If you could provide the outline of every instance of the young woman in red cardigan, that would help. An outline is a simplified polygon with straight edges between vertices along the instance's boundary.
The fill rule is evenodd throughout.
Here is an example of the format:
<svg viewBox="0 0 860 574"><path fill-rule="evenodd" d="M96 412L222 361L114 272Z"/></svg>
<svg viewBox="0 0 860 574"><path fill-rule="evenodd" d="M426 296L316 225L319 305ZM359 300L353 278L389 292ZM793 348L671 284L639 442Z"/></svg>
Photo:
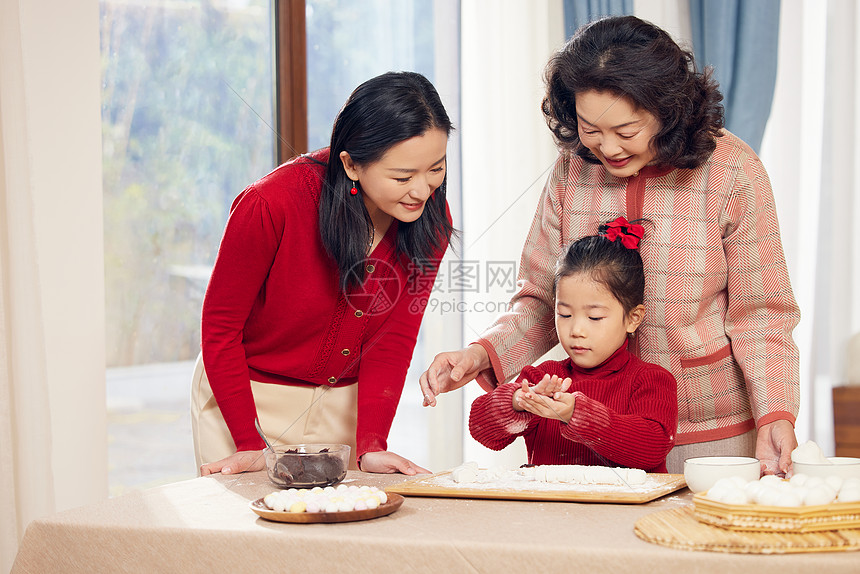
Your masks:
<svg viewBox="0 0 860 574"><path fill-rule="evenodd" d="M338 443L352 445L351 467L371 472L428 472L420 466L387 450L387 437L400 397L428 295L453 230L446 200L447 139L452 126L434 86L419 73L385 73L357 87L336 117L329 148L295 158L246 188L233 202L202 309L202 351L192 382L192 422L196 459L202 475L264 469L263 443L253 424L258 417L265 434L279 444Z"/></svg>
<svg viewBox="0 0 860 574"><path fill-rule="evenodd" d="M664 30L632 16L603 18L584 27L548 62L543 112L561 152L545 186L522 254L518 285L509 310L466 349L439 354L420 379L426 405L434 405L438 393L453 390L475 378L487 390L510 379L558 343L553 328L552 266L565 245L579 237L594 234L599 223L624 214L630 220L645 218L654 225L640 248L645 267L647 316L632 343L633 353L672 372L678 382L678 427L674 447L666 459L669 472L681 472L686 457L733 454L759 457L764 474L785 473L791 468L790 452L798 445L793 428L799 408L799 353L791 335L801 316L792 291L781 243L775 204L767 173L757 155L743 142L723 128L722 96L708 72L697 72L692 54L678 46Z"/></svg>
<svg viewBox="0 0 860 574"><path fill-rule="evenodd" d="M555 275L555 328L560 344L569 357L563 361L548 361L524 368L518 377L477 398L472 404L469 425L472 436L488 448L500 450L513 442L517 436L523 436L527 447L529 464L537 465L575 464L639 468L649 472L666 472L666 455L673 446L677 419L676 381L669 372L660 366L642 361L628 351L628 339L634 335L645 315L644 299L645 283L642 260L636 248L644 231L641 225L628 223L623 217L601 227L599 235L585 237L571 244L557 265Z"/></svg>

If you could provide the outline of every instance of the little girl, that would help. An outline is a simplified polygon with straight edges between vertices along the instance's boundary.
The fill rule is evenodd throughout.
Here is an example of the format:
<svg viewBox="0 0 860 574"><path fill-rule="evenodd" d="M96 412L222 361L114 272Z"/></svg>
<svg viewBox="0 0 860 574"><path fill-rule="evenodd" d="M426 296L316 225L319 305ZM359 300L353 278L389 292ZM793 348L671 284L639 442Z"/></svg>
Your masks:
<svg viewBox="0 0 860 574"><path fill-rule="evenodd" d="M525 367L518 379L499 386L474 401L471 408L469 427L472 436L488 448L499 451L521 436L525 438L530 464L576 464L640 468L649 472L666 472L666 456L673 445L678 416L675 378L665 368L643 361L628 352L627 344L644 318L644 276L642 259L637 249L644 230L641 225L631 224L620 217L612 222L600 226L598 235L583 237L572 244L557 265L555 276L555 324L559 342L570 358Z"/></svg>

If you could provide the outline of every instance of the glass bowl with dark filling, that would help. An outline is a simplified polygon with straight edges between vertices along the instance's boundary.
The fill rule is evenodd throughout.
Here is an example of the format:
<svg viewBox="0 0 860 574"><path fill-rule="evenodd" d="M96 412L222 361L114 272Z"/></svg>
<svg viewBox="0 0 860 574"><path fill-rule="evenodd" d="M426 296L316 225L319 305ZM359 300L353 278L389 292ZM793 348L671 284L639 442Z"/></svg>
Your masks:
<svg viewBox="0 0 860 574"><path fill-rule="evenodd" d="M330 486L338 483L345 478L350 456L350 446L342 444L299 444L295 445L281 445L264 450L268 477L278 488L309 488Z"/></svg>

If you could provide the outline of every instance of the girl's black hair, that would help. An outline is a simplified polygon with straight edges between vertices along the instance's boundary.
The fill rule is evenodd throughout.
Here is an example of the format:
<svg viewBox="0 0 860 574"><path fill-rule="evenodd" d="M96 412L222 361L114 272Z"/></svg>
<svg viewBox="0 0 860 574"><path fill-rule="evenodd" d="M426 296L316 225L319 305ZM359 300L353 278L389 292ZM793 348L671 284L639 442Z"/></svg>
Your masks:
<svg viewBox="0 0 860 574"><path fill-rule="evenodd" d="M423 75L413 72L388 72L364 82L353 91L338 114L333 126L330 145L330 153L321 194L319 221L322 243L339 268L341 288L345 291L358 286L364 281L366 251L373 235L373 225L360 193L356 195L349 194L354 183L347 176L340 158L341 152L346 151L358 166L367 166L379 160L393 146L408 139L421 135L432 129L441 129L448 135L454 129L435 88ZM443 243L449 241L453 230L446 213L446 177L442 184L428 199L421 217L413 222L398 222L396 252L424 269L441 255Z"/></svg>
<svg viewBox="0 0 860 574"><path fill-rule="evenodd" d="M605 235L600 234L581 238L573 242L557 263L554 284L556 288L559 281L563 278L585 273L593 280L605 286L622 305L625 314L644 302L645 280L643 262L638 249L631 249L624 246L620 237L611 242ZM603 233L606 227L602 225L599 232Z"/></svg>
<svg viewBox="0 0 860 574"><path fill-rule="evenodd" d="M575 94L590 91L605 92L628 99L634 107L651 113L660 123L660 129L651 142L656 160L661 164L681 168L692 168L701 165L717 147L715 140L724 124L722 97L709 67L702 73L697 72L692 53L681 48L664 30L631 15L597 20L580 28L564 47L551 58L545 70L546 95L542 103L542 112L558 144L593 163L600 162L580 141L575 103Z"/></svg>

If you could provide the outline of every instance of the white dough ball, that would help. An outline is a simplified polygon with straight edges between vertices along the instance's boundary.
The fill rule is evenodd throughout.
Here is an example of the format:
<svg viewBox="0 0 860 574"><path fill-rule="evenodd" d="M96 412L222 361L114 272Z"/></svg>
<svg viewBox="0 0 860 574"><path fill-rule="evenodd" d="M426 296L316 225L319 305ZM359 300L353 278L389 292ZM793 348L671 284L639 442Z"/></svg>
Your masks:
<svg viewBox="0 0 860 574"><path fill-rule="evenodd" d="M812 476L803 484L808 488L814 488L819 486L825 484L824 479L818 476Z"/></svg>
<svg viewBox="0 0 860 574"><path fill-rule="evenodd" d="M268 508L272 509L274 504L277 499L277 495L273 493L270 494L265 496L263 502L264 500L264 503Z"/></svg>
<svg viewBox="0 0 860 574"><path fill-rule="evenodd" d="M761 491L767 487L759 481L751 481L744 486L744 490L747 495L748 499L752 502L754 502Z"/></svg>
<svg viewBox="0 0 860 574"><path fill-rule="evenodd" d="M765 475L760 478L760 482L767 485L774 484L781 484L784 480L778 476L774 475Z"/></svg>
<svg viewBox="0 0 860 574"><path fill-rule="evenodd" d="M707 498L717 501L722 501L723 498L732 488L724 484L716 484L707 490L704 494Z"/></svg>
<svg viewBox="0 0 860 574"><path fill-rule="evenodd" d="M810 489L805 486L796 486L792 485L791 490L802 500L800 501L805 501L807 495Z"/></svg>
<svg viewBox="0 0 860 574"><path fill-rule="evenodd" d="M831 475L824 477L825 483L832 487L834 491L838 493L842 487L843 483L843 478L839 476Z"/></svg>
<svg viewBox="0 0 860 574"><path fill-rule="evenodd" d="M729 488L719 489L715 496L711 496L709 490L709 497L726 504L742 505L748 503L749 501L748 497L745 491L736 487L727 487Z"/></svg>
<svg viewBox="0 0 860 574"><path fill-rule="evenodd" d="M836 491L832 489L829 485L823 483L817 486L810 487L804 500L804 504L809 506L824 505L831 504L836 497Z"/></svg>
<svg viewBox="0 0 860 574"><path fill-rule="evenodd" d="M792 451L791 458L793 462L809 463L832 464L824 455L819 446L813 441L807 441Z"/></svg>
<svg viewBox="0 0 860 574"><path fill-rule="evenodd" d="M789 482L794 486L795 485L800 486L804 486L810 477L808 475L801 473L797 474L794 474L791 478Z"/></svg>
<svg viewBox="0 0 860 574"><path fill-rule="evenodd" d="M855 502L860 502L860 485L856 486L852 485L843 485L842 489L839 492L837 500L842 503Z"/></svg>
<svg viewBox="0 0 860 574"><path fill-rule="evenodd" d="M734 485L735 483L739 488L743 488L749 481L746 479L740 476L733 476L729 479L733 481Z"/></svg>
<svg viewBox="0 0 860 574"><path fill-rule="evenodd" d="M779 506L783 495L784 494L777 489L768 487L762 490L756 498L756 503L767 506Z"/></svg>
<svg viewBox="0 0 860 574"><path fill-rule="evenodd" d="M797 493L789 489L781 492L774 506L787 507L798 507L803 505L803 498Z"/></svg>

